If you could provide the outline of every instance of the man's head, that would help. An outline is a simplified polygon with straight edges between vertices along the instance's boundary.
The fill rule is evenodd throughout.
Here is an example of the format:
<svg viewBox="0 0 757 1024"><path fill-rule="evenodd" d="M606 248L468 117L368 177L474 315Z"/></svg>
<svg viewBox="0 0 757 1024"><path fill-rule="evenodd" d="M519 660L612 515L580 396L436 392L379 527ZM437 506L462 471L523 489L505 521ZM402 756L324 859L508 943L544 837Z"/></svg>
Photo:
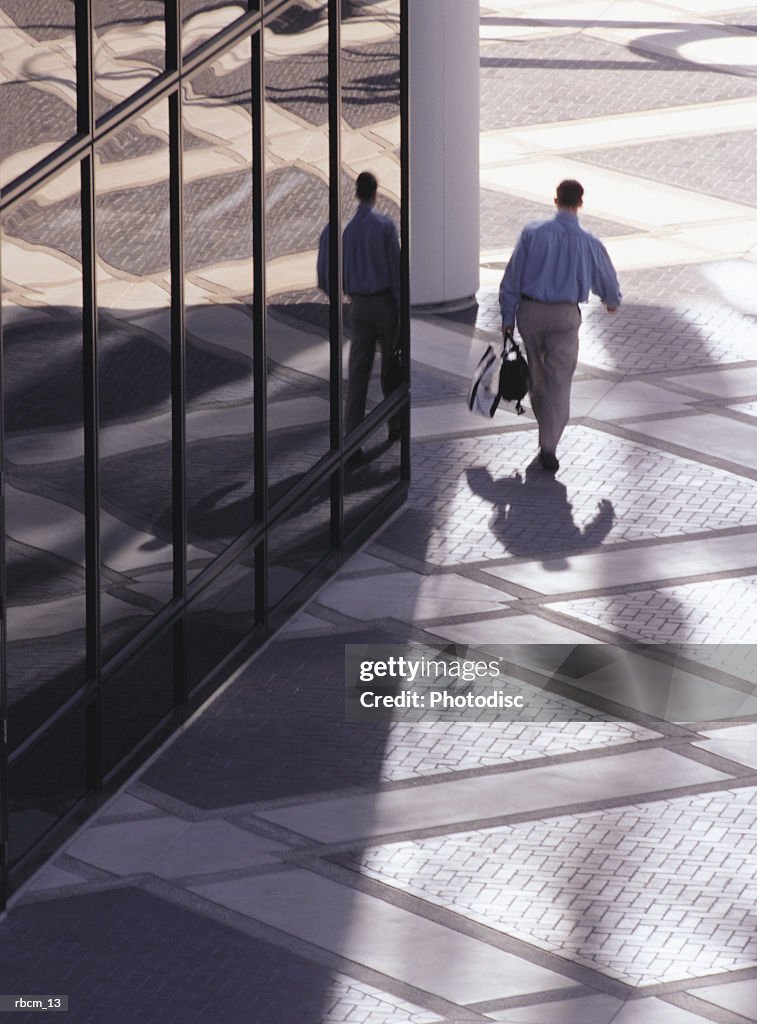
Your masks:
<svg viewBox="0 0 757 1024"><path fill-rule="evenodd" d="M371 202L375 201L378 185L375 175L368 171L363 171L358 175L356 183L356 197L362 202Z"/></svg>
<svg viewBox="0 0 757 1024"><path fill-rule="evenodd" d="M578 181L571 179L567 179L560 182L556 189L555 205L560 209L569 210L575 212L582 206L584 189Z"/></svg>

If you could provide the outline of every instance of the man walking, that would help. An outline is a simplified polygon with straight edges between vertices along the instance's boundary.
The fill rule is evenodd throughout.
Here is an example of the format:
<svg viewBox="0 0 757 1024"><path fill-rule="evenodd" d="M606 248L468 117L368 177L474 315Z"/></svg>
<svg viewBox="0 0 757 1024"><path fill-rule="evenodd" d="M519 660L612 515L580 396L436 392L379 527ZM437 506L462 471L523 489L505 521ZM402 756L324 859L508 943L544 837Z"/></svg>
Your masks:
<svg viewBox="0 0 757 1024"><path fill-rule="evenodd" d="M400 248L396 227L392 219L377 212L375 207L378 185L376 176L365 170L358 175L356 185L357 210L343 232L343 290L351 299L352 336L348 368L348 382L345 415L345 430L347 434L361 424L365 414L366 399L377 343L381 349L382 371L381 384L384 395L388 393L385 375L390 356L398 342L400 277ZM318 259L318 278L320 287L328 293L328 258L329 230L328 225L321 234ZM389 435L392 440L400 435L399 421L390 423Z"/></svg>
<svg viewBox="0 0 757 1024"><path fill-rule="evenodd" d="M577 213L583 203L583 187L576 180L564 180L557 187L555 202L558 213L550 220L531 223L523 229L504 274L499 291L503 337L511 335L516 320L526 348L529 368L531 404L539 426L539 460L543 468L554 472L560 467L555 450L570 416L570 388L578 357L578 335L581 318L579 303L587 301L591 290L598 295L610 313L614 313L620 303L621 295L615 270L602 243L579 225Z"/></svg>

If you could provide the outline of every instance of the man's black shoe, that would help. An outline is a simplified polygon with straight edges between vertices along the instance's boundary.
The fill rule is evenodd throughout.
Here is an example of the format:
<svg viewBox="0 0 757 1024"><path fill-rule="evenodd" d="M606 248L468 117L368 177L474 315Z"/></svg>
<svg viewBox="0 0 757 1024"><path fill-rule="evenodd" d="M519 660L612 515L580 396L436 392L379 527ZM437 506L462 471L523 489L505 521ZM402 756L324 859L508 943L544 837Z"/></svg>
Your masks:
<svg viewBox="0 0 757 1024"><path fill-rule="evenodd" d="M559 462L554 454L547 452L542 448L539 453L539 462L544 469L555 473L559 468Z"/></svg>

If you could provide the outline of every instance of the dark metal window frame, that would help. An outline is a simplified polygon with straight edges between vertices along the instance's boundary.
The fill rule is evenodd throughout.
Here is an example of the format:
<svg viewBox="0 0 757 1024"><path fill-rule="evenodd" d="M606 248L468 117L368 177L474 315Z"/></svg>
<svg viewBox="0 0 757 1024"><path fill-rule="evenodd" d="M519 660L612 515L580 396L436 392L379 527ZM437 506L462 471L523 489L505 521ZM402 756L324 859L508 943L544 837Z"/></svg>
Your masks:
<svg viewBox="0 0 757 1024"><path fill-rule="evenodd" d="M7 186L0 197L0 212L6 213L59 173L78 164L81 174L86 588L87 626L87 682L11 753L8 746L5 671L5 532L0 533L2 618L0 640L0 912L7 897L155 747L209 695L233 663L238 663L266 639L293 602L290 594L280 610L268 608L267 531L311 491L329 481L331 492L331 554L298 585L295 600L300 600L347 556L366 534L404 500L409 480L409 348L408 0L401 0L400 53L402 298L401 337L405 353L405 384L370 414L344 445L342 414L342 313L340 232L331 232L330 269L330 452L275 504L269 503L267 483L265 225L264 59L262 26L289 6L294 0L249 0L251 10L186 56L182 53L180 0L166 0L166 70L100 119L95 121L92 0L77 0L75 29L77 58L77 135ZM171 376L173 477L174 599L104 666L100 646L100 603L98 341L96 281L95 146L155 103L167 101L169 113L171 244ZM186 567L186 380L184 330L184 270L182 208L182 85L189 77L249 36L252 41L253 120L253 308L254 452L255 503L253 524L188 585ZM8 863L8 773L71 717L85 712L87 723L87 795L11 869ZM173 712L153 729L117 769L103 775L101 691L118 669L166 630L174 630L176 681ZM186 680L187 605L245 553L255 553L256 613L249 636L190 695ZM403 422L400 482L376 507L357 538L344 536L344 459L397 411ZM341 224L341 151L340 0L328 0L330 222ZM5 484L0 476L0 512L4 528ZM3 450L4 419L0 418L0 454Z"/></svg>

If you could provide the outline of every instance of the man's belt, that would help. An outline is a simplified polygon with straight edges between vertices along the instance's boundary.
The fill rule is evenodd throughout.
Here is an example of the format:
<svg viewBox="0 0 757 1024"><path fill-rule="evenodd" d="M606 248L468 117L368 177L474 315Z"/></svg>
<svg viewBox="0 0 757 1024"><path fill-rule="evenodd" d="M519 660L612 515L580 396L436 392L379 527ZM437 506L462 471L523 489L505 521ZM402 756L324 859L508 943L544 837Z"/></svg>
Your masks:
<svg viewBox="0 0 757 1024"><path fill-rule="evenodd" d="M577 303L571 300L556 300L550 301L537 299L529 295L522 293L519 301L535 302L535 303L555 305L577 305Z"/></svg>

